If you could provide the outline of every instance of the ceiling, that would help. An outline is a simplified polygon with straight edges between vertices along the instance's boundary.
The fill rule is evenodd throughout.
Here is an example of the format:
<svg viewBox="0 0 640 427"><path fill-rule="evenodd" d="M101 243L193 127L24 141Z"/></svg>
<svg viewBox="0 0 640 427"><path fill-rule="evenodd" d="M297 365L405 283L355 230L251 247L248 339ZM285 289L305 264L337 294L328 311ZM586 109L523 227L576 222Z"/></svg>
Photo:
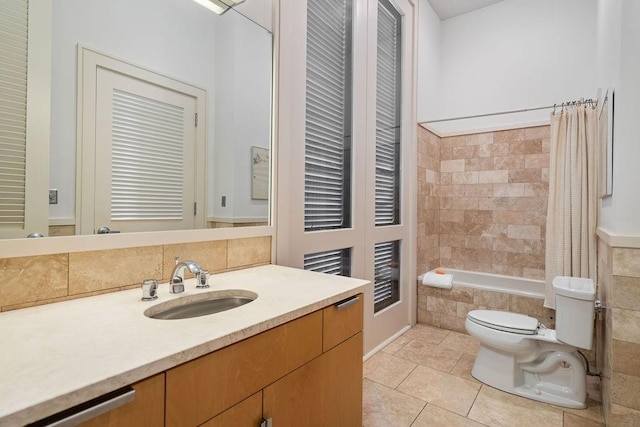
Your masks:
<svg viewBox="0 0 640 427"><path fill-rule="evenodd" d="M431 5L441 20L445 20L449 18L453 17L485 7L492 4L498 3L503 0L429 0Z"/></svg>

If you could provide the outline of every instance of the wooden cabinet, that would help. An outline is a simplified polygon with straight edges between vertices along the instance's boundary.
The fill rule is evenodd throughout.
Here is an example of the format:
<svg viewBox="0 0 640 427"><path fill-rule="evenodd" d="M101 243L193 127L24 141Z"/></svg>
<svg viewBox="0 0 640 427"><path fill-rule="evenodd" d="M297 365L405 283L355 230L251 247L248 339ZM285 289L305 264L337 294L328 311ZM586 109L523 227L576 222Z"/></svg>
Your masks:
<svg viewBox="0 0 640 427"><path fill-rule="evenodd" d="M151 427L162 427L164 424L164 408L165 374L163 373L146 379L132 385L136 393L133 401L113 410L81 424L82 427L113 427L128 426Z"/></svg>
<svg viewBox="0 0 640 427"><path fill-rule="evenodd" d="M363 296L358 295L247 339L167 371L166 388L166 426L258 426L261 418L272 418L274 426L362 426L362 408Z"/></svg>
<svg viewBox="0 0 640 427"><path fill-rule="evenodd" d="M155 426L258 427L263 418L271 418L274 426L362 426L362 366L363 336L362 331L363 309L362 294L241 341L134 384L136 393L133 401L84 423L82 427Z"/></svg>
<svg viewBox="0 0 640 427"><path fill-rule="evenodd" d="M271 385L264 390L263 410L265 418L271 418L275 427L291 427L358 426L362 426L362 331L297 370Z"/></svg>
<svg viewBox="0 0 640 427"><path fill-rule="evenodd" d="M318 311L267 331L167 371L166 390L166 426L195 426L203 423L318 356L322 353L322 312Z"/></svg>

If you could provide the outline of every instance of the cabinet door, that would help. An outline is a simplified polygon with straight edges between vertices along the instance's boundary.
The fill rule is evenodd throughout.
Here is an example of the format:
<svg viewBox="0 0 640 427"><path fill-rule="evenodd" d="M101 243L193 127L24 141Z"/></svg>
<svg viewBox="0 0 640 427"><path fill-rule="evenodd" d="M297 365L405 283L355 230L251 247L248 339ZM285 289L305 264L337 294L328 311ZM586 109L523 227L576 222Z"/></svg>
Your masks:
<svg viewBox="0 0 640 427"><path fill-rule="evenodd" d="M265 418L273 418L273 426L284 427L289 426L294 427L305 426L309 427L342 426L362 426L362 362L363 348L362 331L307 364L264 389L263 410Z"/></svg>
<svg viewBox="0 0 640 427"><path fill-rule="evenodd" d="M215 416L321 354L322 350L322 312L318 311L272 329L167 371L166 404L166 424L171 427L183 426L188 427L200 425Z"/></svg>
<svg viewBox="0 0 640 427"><path fill-rule="evenodd" d="M225 411L201 426L202 427L258 427L262 418L262 390Z"/></svg>
<svg viewBox="0 0 640 427"><path fill-rule="evenodd" d="M136 391L135 400L127 404L86 422L80 425L83 427L115 427L128 426L151 427L160 427L164 426L164 407L165 375L162 373L144 380L132 385L132 388Z"/></svg>

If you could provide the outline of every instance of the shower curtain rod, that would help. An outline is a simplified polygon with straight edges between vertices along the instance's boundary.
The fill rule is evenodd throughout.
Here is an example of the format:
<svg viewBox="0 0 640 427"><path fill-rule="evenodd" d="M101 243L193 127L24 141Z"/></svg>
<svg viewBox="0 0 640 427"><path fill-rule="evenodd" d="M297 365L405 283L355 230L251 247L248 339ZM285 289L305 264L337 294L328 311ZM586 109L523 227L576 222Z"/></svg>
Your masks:
<svg viewBox="0 0 640 427"><path fill-rule="evenodd" d="M568 106L579 104L586 104L590 103L597 106L597 99L590 99L583 99L576 101L564 102L560 104L556 104L547 106L505 111L473 115L456 117L452 118L440 119L425 121L418 122L418 124L427 124L441 122L460 120L485 117L508 114L519 113L540 110L555 108L562 108Z"/></svg>

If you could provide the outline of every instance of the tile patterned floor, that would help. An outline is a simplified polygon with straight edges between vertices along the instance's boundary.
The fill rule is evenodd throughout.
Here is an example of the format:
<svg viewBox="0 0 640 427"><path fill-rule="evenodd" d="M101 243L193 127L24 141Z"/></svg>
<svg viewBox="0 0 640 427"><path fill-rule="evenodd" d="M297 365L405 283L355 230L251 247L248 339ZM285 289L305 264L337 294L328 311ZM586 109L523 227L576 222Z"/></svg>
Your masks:
<svg viewBox="0 0 640 427"><path fill-rule="evenodd" d="M469 335L423 325L417 325L368 360L364 363L364 426L381 427L463 426L594 427L603 425L601 406L595 399L599 399L596 382L592 383L589 391L588 408L583 410L572 410L542 403L506 393L478 382L470 374L478 347L477 340Z"/></svg>

